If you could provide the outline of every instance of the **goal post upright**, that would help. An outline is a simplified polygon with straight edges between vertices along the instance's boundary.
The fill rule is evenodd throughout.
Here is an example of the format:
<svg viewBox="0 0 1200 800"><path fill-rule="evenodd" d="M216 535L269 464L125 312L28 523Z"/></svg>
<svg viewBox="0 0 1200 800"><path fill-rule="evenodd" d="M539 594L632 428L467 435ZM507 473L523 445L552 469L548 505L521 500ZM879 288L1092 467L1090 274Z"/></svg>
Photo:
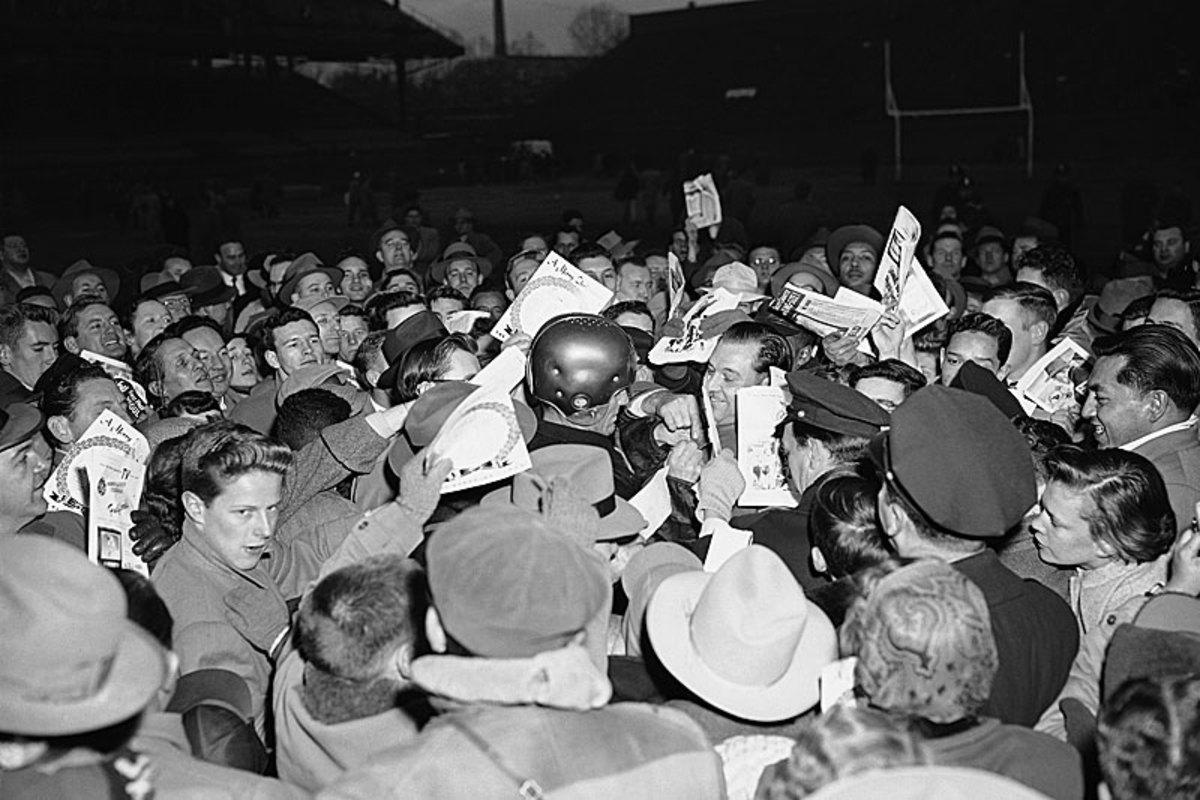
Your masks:
<svg viewBox="0 0 1200 800"><path fill-rule="evenodd" d="M894 173L896 182L901 181L903 168L902 147L902 119L907 118L925 118L992 114L1023 113L1026 117L1025 169L1027 178L1033 176L1033 162L1034 112L1026 81L1025 60L1025 36L1022 30L1018 37L1018 101L1015 105L995 106L981 106L939 109L919 109L903 110L898 104L892 83L891 66L891 48L890 39L884 40L884 69L885 113L893 120L894 132Z"/></svg>

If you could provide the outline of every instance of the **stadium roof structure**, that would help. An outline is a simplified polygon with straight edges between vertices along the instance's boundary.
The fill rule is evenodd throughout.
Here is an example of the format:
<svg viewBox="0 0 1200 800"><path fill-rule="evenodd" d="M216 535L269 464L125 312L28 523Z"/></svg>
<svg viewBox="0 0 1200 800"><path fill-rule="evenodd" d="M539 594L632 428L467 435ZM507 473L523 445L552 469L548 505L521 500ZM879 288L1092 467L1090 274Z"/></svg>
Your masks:
<svg viewBox="0 0 1200 800"><path fill-rule="evenodd" d="M296 56L323 61L355 61L373 57L408 59L452 58L463 54L463 48L433 26L381 0L14 0L0 5L0 22L12 51L55 52L68 56L119 52L185 58L226 56L236 52Z"/></svg>

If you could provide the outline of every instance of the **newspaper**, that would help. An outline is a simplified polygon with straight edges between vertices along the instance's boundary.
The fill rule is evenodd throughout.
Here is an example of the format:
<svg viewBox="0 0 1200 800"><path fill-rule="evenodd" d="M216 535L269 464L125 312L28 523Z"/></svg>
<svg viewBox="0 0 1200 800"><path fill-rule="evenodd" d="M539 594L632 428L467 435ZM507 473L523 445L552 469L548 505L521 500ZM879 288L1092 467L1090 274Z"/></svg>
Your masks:
<svg viewBox="0 0 1200 800"><path fill-rule="evenodd" d="M685 288L685 278L682 267L677 256L672 251L668 256L668 289L669 303L667 319L674 319L678 314L686 295Z"/></svg>
<svg viewBox="0 0 1200 800"><path fill-rule="evenodd" d="M87 550L89 559L103 566L130 569L149 577L147 565L132 551L133 541L129 534L133 526L131 514L139 505L144 483L145 467L142 463L134 461L118 450L107 448L92 448L84 453L80 460L84 462L89 494L87 520Z"/></svg>
<svg viewBox="0 0 1200 800"><path fill-rule="evenodd" d="M667 481L668 467L664 466L656 472L646 484L628 502L640 513L647 523L640 533L641 539L648 539L669 518L672 508L670 493Z"/></svg>
<svg viewBox="0 0 1200 800"><path fill-rule="evenodd" d="M443 459L450 459L452 470L441 487L442 494L489 484L530 469L532 465L508 389L482 386L461 402L449 416L428 448L430 463Z"/></svg>
<svg viewBox="0 0 1200 800"><path fill-rule="evenodd" d="M736 309L738 305L738 296L723 288L719 287L697 301L683 318L684 330L680 337L664 337L658 340L647 357L651 364L659 365L692 361L702 363L707 362L718 342L719 337L702 337L702 321L707 317L718 312Z"/></svg>
<svg viewBox="0 0 1200 800"><path fill-rule="evenodd" d="M134 379L131 367L124 363L90 351L83 348L79 353L79 357L86 361L101 366L117 385L123 396L130 418L136 423L145 419L150 409L147 395L144 387Z"/></svg>
<svg viewBox="0 0 1200 800"><path fill-rule="evenodd" d="M510 392L524 380L527 361L527 356L518 347L510 347L503 350L472 378L468 381L479 386L499 389L505 392Z"/></svg>
<svg viewBox="0 0 1200 800"><path fill-rule="evenodd" d="M898 311L905 322L907 336L911 336L921 328L949 313L948 307L914 254L921 234L921 227L915 216L904 206L900 206L886 241L874 282L875 288L879 291L885 309Z"/></svg>
<svg viewBox="0 0 1200 800"><path fill-rule="evenodd" d="M711 455L715 457L723 449L719 433L719 428L715 420L715 414L712 407L711 400L707 392L701 389L700 393L702 409L705 421L705 427L706 437L711 448Z"/></svg>
<svg viewBox="0 0 1200 800"><path fill-rule="evenodd" d="M770 308L777 313L822 337L837 332L861 341L878 322L883 312L883 306L874 300L840 287L837 294L832 298L788 282L783 288L779 297L771 301Z"/></svg>
<svg viewBox="0 0 1200 800"><path fill-rule="evenodd" d="M922 231L919 222L906 207L900 205L883 249L874 280L874 287L878 290L884 306L887 310L894 310L899 306L904 289L909 267L912 261Z"/></svg>
<svg viewBox="0 0 1200 800"><path fill-rule="evenodd" d="M1072 407L1075 403L1075 385L1072 374L1077 368L1083 366L1089 357L1086 351L1077 343L1069 339L1063 339L1031 366L1016 384L1017 391L1043 410L1052 413Z"/></svg>
<svg viewBox="0 0 1200 800"><path fill-rule="evenodd" d="M613 297L612 291L576 268L555 252L550 252L491 331L491 336L503 343L518 332L533 337L547 321L559 315L572 312L598 313Z"/></svg>
<svg viewBox="0 0 1200 800"><path fill-rule="evenodd" d="M50 511L71 511L82 515L90 500L89 492L81 473L96 459L103 458L105 463L114 463L121 458L126 465L135 465L143 470L151 451L145 437L132 426L106 409L70 447L44 486L43 493Z"/></svg>
<svg viewBox="0 0 1200 800"><path fill-rule="evenodd" d="M740 388L735 394L737 442L737 459L746 487L738 501L740 507L795 507L797 503L790 490L783 471L779 441L774 434L778 425L784 418L786 411L786 398L782 387L769 385Z"/></svg>
<svg viewBox="0 0 1200 800"><path fill-rule="evenodd" d="M683 190L688 220L698 229L715 227L719 225L723 219L719 193L711 174L706 173L698 176L693 180L684 182Z"/></svg>

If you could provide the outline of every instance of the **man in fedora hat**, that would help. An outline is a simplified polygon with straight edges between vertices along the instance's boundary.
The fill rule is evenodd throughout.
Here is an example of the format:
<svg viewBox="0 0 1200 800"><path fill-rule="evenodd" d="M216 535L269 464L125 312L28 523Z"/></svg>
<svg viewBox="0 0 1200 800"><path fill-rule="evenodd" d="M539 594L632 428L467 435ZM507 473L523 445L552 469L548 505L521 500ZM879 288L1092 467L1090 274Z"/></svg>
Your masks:
<svg viewBox="0 0 1200 800"><path fill-rule="evenodd" d="M442 255L442 259L432 264L430 268L430 284L443 285L457 290L465 299L491 275L492 262L488 259L478 255L474 248L464 242L454 242L447 247Z"/></svg>
<svg viewBox="0 0 1200 800"><path fill-rule="evenodd" d="M1031 726L1058 695L1065 682L1079 644L1078 628L1070 608L1053 592L1035 581L1021 579L1003 566L986 541L1002 537L1022 519L1037 497L1032 459L1024 438L986 398L955 389L934 385L917 391L893 413L890 427L872 438L869 453L884 482L877 503L882 526L900 558L934 557L948 562L980 588L986 598L1000 661L984 713L1007 723Z"/></svg>
<svg viewBox="0 0 1200 800"><path fill-rule="evenodd" d="M182 287L192 289L191 302L194 313L211 319L224 328L230 323L229 316L232 302L237 296L236 290L224 282L220 268L213 266L200 266L189 271L179 280Z"/></svg>
<svg viewBox="0 0 1200 800"><path fill-rule="evenodd" d="M344 275L339 268L325 266L314 253L304 253L293 260L284 275L283 282L279 290L277 301L284 306L293 305L302 299L319 298L327 298L335 295Z"/></svg>
<svg viewBox="0 0 1200 800"><path fill-rule="evenodd" d="M883 237L876 229L863 223L839 227L830 234L825 246L826 262L844 287L863 294L870 294L883 245Z"/></svg>
<svg viewBox="0 0 1200 800"><path fill-rule="evenodd" d="M142 619L111 572L88 561L82 553L42 536L0 536L0 592L6 599L0 610L0 633L7 645L0 665L0 741L6 754L0 772L0 790L6 798L133 798L187 796L233 796L272 800L298 799L303 793L274 779L194 759L178 713L163 713L175 687L173 655L133 618Z"/></svg>
<svg viewBox="0 0 1200 800"><path fill-rule="evenodd" d="M688 569L665 577L654 592L646 609L646 628L655 656L678 682L691 691L693 698L671 701L668 705L684 710L703 727L714 745L738 734L787 733L797 717L816 705L820 698L819 679L821 669L837 658L837 634L823 611L805 597L803 591L777 555L760 545L751 545L735 553L715 573Z"/></svg>
<svg viewBox="0 0 1200 800"><path fill-rule="evenodd" d="M412 662L412 677L445 712L428 724L414 742L388 748L329 788L343 798L394 798L448 796L496 797L509 795L597 794L637 798L685 798L718 796L722 790L720 763L698 726L680 712L634 704L608 705L612 686L579 645L589 622L605 609L611 580L602 560L538 514L509 506L468 510L443 525L429 541L426 549L431 606L425 617L426 635L434 654Z"/></svg>
<svg viewBox="0 0 1200 800"><path fill-rule="evenodd" d="M972 262L965 271L970 275L977 275L987 286L994 287L1001 286L1012 282L1014 278L1013 271L1010 267L1010 260L1006 238L1001 230L993 226L985 225L978 230L973 241L972 254Z"/></svg>
<svg viewBox="0 0 1200 800"><path fill-rule="evenodd" d="M84 258L70 265L51 289L60 308L64 309L77 300L87 296L96 297L111 304L116 301L120 283L118 275L111 269L94 267Z"/></svg>

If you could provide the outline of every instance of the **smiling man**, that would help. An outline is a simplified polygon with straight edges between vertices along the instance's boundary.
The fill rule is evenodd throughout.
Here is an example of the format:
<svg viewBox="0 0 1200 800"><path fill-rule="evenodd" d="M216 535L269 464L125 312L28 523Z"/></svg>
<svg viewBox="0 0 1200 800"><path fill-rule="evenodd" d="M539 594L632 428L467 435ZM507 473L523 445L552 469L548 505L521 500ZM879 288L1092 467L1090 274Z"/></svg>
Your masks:
<svg viewBox="0 0 1200 800"><path fill-rule="evenodd" d="M128 349L123 328L118 317L106 302L94 297L84 297L74 303L67 309L59 323L59 333L64 349L75 354L86 351L118 361L124 360Z"/></svg>
<svg viewBox="0 0 1200 800"><path fill-rule="evenodd" d="M48 507L41 491L49 472L49 460L39 453L37 445L42 424L42 415L36 408L20 403L15 403L0 410L0 484L5 488L0 494L0 534L12 534L44 513Z"/></svg>
<svg viewBox="0 0 1200 800"><path fill-rule="evenodd" d="M150 341L142 351L134 366L134 377L146 390L155 408L160 410L174 398L186 391L199 391L213 394L213 384L208 372L193 346L172 332L168 332Z"/></svg>
<svg viewBox="0 0 1200 800"><path fill-rule="evenodd" d="M286 377L301 367L314 364L324 364L328 360L318 326L309 313L293 306L285 308L265 323L260 332L261 360L274 372L258 383L246 398L237 403L230 411L229 418L265 435L270 431L276 416L276 396L279 386Z"/></svg>
<svg viewBox="0 0 1200 800"><path fill-rule="evenodd" d="M942 354L940 383L949 387L965 362L972 361L1002 379L1006 376L1003 370L1014 342L1012 333L1006 325L998 319L987 314L971 311L950 324L946 345Z"/></svg>
<svg viewBox="0 0 1200 800"><path fill-rule="evenodd" d="M1196 434L1194 413L1200 400L1200 351L1178 330L1162 325L1144 325L1112 337L1097 340L1095 350L1097 359L1088 382L1088 395L1082 410L1100 447L1118 447L1147 457L1162 474L1180 531L1191 524L1195 505L1200 498L1200 441Z"/></svg>
<svg viewBox="0 0 1200 800"><path fill-rule="evenodd" d="M768 384L770 376L769 368L773 366L785 371L790 368L791 352L785 340L764 325L754 322L738 322L723 333L707 364L702 384L702 390L710 402L722 447L733 449L736 445L736 426L735 397L737 389Z"/></svg>
<svg viewBox="0 0 1200 800"><path fill-rule="evenodd" d="M37 381L57 358L59 337L54 325L55 317L53 312L42 307L23 304L12 304L0 307L0 409L11 403L28 400Z"/></svg>
<svg viewBox="0 0 1200 800"><path fill-rule="evenodd" d="M879 255L883 245L883 237L878 231L869 226L860 224L840 227L831 234L826 244L826 261L835 271L840 283L847 288L865 295L870 293L878 264Z"/></svg>
<svg viewBox="0 0 1200 800"><path fill-rule="evenodd" d="M209 318L196 316L191 316L178 323L173 330L188 344L192 347L196 356L204 366L212 385L212 394L224 407L225 397L230 388L233 369L232 360L226 346L226 341L220 327Z"/></svg>

